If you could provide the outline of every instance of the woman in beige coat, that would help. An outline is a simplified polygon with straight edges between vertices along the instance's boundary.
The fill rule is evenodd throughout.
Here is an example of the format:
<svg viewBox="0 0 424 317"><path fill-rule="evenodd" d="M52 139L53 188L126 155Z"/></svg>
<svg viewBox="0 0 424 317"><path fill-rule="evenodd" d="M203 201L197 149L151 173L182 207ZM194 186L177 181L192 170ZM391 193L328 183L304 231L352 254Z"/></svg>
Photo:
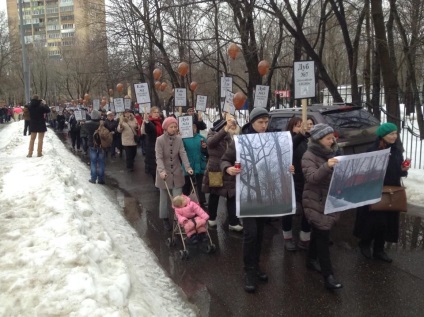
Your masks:
<svg viewBox="0 0 424 317"><path fill-rule="evenodd" d="M185 182L184 174L181 163L183 164L188 174L193 175L193 171L190 165L183 143L181 136L177 135L178 127L178 123L176 119L172 117L167 117L162 124L164 134L157 138L155 147L156 161L157 165L155 186L160 189L159 217L163 220L165 229L170 231L171 227L169 222L168 205L168 199L167 186L172 192L172 196L174 197L182 194L182 188Z"/></svg>
<svg viewBox="0 0 424 317"><path fill-rule="evenodd" d="M125 152L126 160L126 165L128 172L133 172L134 168L134 162L137 151L137 145L134 139L134 136L137 135L138 124L134 116L131 112L127 111L122 115L120 116L119 123L117 130L121 135L122 144L124 148Z"/></svg>

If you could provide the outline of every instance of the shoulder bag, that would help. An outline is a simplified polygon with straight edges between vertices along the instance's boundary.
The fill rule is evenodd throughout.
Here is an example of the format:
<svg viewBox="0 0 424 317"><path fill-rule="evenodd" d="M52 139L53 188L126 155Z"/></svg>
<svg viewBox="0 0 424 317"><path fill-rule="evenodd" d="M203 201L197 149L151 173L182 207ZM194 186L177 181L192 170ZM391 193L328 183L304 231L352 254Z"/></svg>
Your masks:
<svg viewBox="0 0 424 317"><path fill-rule="evenodd" d="M406 194L405 187L401 186L383 186L381 201L378 202L369 206L369 209L373 211L388 211L403 212L407 212L407 199Z"/></svg>

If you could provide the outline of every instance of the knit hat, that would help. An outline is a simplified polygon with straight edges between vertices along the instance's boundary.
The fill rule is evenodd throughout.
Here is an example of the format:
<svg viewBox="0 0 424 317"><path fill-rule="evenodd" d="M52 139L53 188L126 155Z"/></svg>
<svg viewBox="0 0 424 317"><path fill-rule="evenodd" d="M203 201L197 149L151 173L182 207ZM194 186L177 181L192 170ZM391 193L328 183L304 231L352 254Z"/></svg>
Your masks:
<svg viewBox="0 0 424 317"><path fill-rule="evenodd" d="M97 110L93 110L91 113L91 119L94 120L99 120L101 116L100 112Z"/></svg>
<svg viewBox="0 0 424 317"><path fill-rule="evenodd" d="M310 138L313 140L317 140L321 139L327 135L331 133L334 133L334 129L330 126L329 125L320 123L321 124L318 124L314 125L310 132Z"/></svg>
<svg viewBox="0 0 424 317"><path fill-rule="evenodd" d="M178 123L176 119L172 117L168 117L163 121L162 126L163 130L167 130L167 128L168 128L170 124L175 123L178 127Z"/></svg>
<svg viewBox="0 0 424 317"><path fill-rule="evenodd" d="M112 111L108 111L107 114L108 115L113 114L113 112Z"/></svg>
<svg viewBox="0 0 424 317"><path fill-rule="evenodd" d="M392 132L397 131L397 127L395 124L391 123L387 122L389 123L384 123L380 125L376 131L376 135L381 138Z"/></svg>
<svg viewBox="0 0 424 317"><path fill-rule="evenodd" d="M253 109L250 114L250 122L251 124L258 119L263 118L269 118L269 116L268 112L265 108L259 107L257 107Z"/></svg>

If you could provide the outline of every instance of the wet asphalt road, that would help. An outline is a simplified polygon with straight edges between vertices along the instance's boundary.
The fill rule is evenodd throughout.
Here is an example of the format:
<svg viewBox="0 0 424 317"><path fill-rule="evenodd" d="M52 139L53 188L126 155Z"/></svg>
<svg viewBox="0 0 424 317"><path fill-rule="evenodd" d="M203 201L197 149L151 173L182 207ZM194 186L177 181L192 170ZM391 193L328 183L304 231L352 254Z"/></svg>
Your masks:
<svg viewBox="0 0 424 317"><path fill-rule="evenodd" d="M357 240L352 235L354 211L343 212L340 221L332 232L333 245L330 250L336 277L343 283L344 288L335 292L327 291L324 287L322 278L319 274L305 269L305 251L288 252L284 250L280 219L266 224L261 265L269 276L269 283L259 284L256 294L246 294L243 289L242 258L242 235L228 231L228 224L225 218L225 203L221 198L218 215L218 228L208 230L218 250L213 254L204 254L194 247L189 249L190 255L189 260L180 260L179 251L183 248L179 241L175 247L167 247L166 240L171 234L163 230L162 224L158 217L159 192L153 187L153 180L144 173L143 155L138 150L134 173L127 173L124 159L108 160L106 164L106 182L122 205L126 218L156 255L161 266L186 295L188 300L199 308L199 316L393 316L424 316L424 222L420 216L424 215L422 208L412 206L407 215L401 215L401 237L398 244L389 246L388 254L395 260L391 265L375 260L368 260L361 256L357 248ZM65 134L59 134L64 143L70 143ZM87 157L81 156L82 161L87 161ZM294 228L298 230L298 219ZM87 182L89 177L89 172L87 168Z"/></svg>

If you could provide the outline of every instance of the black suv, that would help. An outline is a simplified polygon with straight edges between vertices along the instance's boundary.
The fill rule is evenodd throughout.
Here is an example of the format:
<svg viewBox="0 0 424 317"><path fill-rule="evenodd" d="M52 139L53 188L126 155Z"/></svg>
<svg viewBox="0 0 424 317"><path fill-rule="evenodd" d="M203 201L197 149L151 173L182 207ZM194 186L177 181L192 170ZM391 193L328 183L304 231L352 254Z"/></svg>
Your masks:
<svg viewBox="0 0 424 317"><path fill-rule="evenodd" d="M346 103L347 104L329 106L323 105L314 105L308 106L307 116L315 121L315 124L320 123L326 123L333 127L337 141L342 150L344 155L351 154L362 153L366 151L369 146L373 143L376 138L375 131L381 123L367 111L361 107ZM302 117L302 108L288 108L270 111L270 116L269 131L284 131L290 118L294 116Z"/></svg>

